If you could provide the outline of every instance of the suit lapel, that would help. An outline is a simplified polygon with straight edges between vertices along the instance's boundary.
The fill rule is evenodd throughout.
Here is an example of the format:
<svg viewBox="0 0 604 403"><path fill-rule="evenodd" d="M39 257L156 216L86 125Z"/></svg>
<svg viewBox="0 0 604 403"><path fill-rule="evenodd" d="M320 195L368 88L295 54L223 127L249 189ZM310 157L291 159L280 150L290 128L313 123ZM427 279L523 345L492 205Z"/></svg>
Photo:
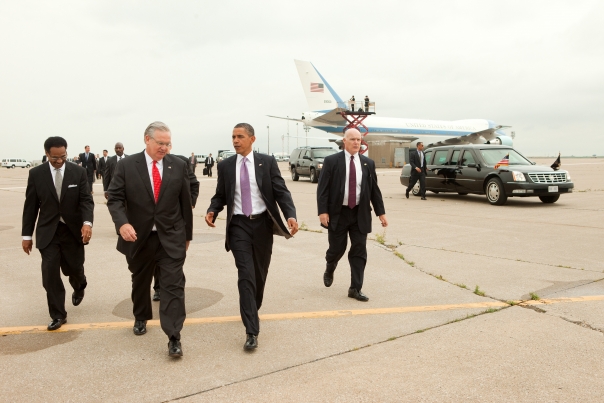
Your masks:
<svg viewBox="0 0 604 403"><path fill-rule="evenodd" d="M341 173L337 173L338 177L343 178L341 179L340 188L340 193L343 198L345 192L346 172L346 160L345 153L343 150L339 159L338 168L339 169ZM341 200L338 201L341 202Z"/></svg>
<svg viewBox="0 0 604 403"><path fill-rule="evenodd" d="M46 163L48 164L45 164L42 172L43 175L46 175L47 179L43 181L47 182L51 193L54 197L57 202L59 202L58 196L56 192L56 189L54 185L54 180L52 176L54 175L54 168L51 168L51 167L50 163ZM50 180L48 180L49 178L50 176Z"/></svg>
<svg viewBox="0 0 604 403"><path fill-rule="evenodd" d="M172 166L172 158L170 155L166 155L163 160L163 167L162 180L159 194L158 203L161 201L162 197L166 190L170 180L172 176L172 172L174 168Z"/></svg>
<svg viewBox="0 0 604 403"><path fill-rule="evenodd" d="M366 193L367 187L370 180L371 180L368 166L364 156L360 156L360 154L359 153L362 172L361 187L361 198Z"/></svg>
<svg viewBox="0 0 604 403"><path fill-rule="evenodd" d="M263 160L259 154L255 153L254 152L255 172L255 176L258 188L259 189L261 194L262 194L262 189L263 167Z"/></svg>
<svg viewBox="0 0 604 403"><path fill-rule="evenodd" d="M143 151L137 159L136 162L136 168L146 189L147 189L149 195L154 202L154 197L150 179L145 156ZM117 156L115 160L116 160L115 164L117 164Z"/></svg>
<svg viewBox="0 0 604 403"><path fill-rule="evenodd" d="M236 185L236 177L237 161L237 157L235 157L228 170L228 174L230 178L231 189L230 193L231 197L231 202L234 202L235 189Z"/></svg>
<svg viewBox="0 0 604 403"><path fill-rule="evenodd" d="M66 161L65 163L65 170L64 172L62 185L61 192L60 203L63 200L67 192L68 187L71 181L72 181L73 173L72 168ZM56 190L55 193L56 195Z"/></svg>

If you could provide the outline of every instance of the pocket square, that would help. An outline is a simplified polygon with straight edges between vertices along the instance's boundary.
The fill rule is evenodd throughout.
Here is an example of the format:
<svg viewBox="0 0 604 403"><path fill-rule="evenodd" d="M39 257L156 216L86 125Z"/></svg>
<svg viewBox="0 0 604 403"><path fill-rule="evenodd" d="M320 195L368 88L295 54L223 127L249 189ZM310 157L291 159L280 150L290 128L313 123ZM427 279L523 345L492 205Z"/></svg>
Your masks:
<svg viewBox="0 0 604 403"><path fill-rule="evenodd" d="M71 188L79 186L76 184L71 184L73 185L69 185L68 188Z"/></svg>

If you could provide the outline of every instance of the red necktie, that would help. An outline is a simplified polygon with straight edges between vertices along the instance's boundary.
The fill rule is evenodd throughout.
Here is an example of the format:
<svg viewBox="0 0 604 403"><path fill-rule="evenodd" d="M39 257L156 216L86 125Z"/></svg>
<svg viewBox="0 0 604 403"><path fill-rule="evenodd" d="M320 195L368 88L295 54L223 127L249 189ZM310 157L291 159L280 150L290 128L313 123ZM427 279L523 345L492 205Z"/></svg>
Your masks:
<svg viewBox="0 0 604 403"><path fill-rule="evenodd" d="M158 163L155 161L153 161L153 165L152 170L153 181L154 193L155 203L159 202L158 201L161 185L162 180L158 169L156 165Z"/></svg>
<svg viewBox="0 0 604 403"><path fill-rule="evenodd" d="M348 208L353 209L356 205L356 168L354 162L354 156L351 155L349 170L349 185L348 204Z"/></svg>

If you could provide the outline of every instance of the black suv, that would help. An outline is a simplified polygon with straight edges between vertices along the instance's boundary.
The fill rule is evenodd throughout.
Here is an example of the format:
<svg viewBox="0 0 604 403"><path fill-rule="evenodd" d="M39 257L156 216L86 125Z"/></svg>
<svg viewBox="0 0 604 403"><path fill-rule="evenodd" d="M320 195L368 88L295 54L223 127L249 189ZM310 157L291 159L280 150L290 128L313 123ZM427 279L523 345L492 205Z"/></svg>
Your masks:
<svg viewBox="0 0 604 403"><path fill-rule="evenodd" d="M337 153L338 150L328 147L310 147L308 146L296 148L292 153L289 161L292 180L298 181L300 176L309 176L311 183L317 183L321 171L323 167L323 161L325 157Z"/></svg>
<svg viewBox="0 0 604 403"><path fill-rule="evenodd" d="M504 205L508 197L526 197L537 196L543 203L554 203L559 199L560 194L571 193L574 187L570 175L567 171L559 170L555 171L550 167L536 165L511 147L490 145L464 145L435 147L425 150L425 155L427 163L426 189L435 193L444 192L455 192L461 195L465 195L469 193L486 195L488 202L494 205ZM411 169L410 165L406 164L401 172L400 183L408 187ZM509 165L497 165L507 157ZM413 190L413 194L417 196L419 192L419 184Z"/></svg>

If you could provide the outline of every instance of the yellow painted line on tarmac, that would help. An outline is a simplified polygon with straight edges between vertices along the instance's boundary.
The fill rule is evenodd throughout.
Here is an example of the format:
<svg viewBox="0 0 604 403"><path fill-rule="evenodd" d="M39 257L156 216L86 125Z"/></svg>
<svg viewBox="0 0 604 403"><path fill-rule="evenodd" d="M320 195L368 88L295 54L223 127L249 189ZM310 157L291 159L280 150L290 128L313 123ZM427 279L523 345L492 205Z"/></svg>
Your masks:
<svg viewBox="0 0 604 403"><path fill-rule="evenodd" d="M304 319L314 319L374 315L397 314L454 310L507 307L509 304L497 301L484 301L486 302L437 305L376 308L368 309L320 311L267 314L260 315L261 321L274 321ZM48 334L75 331L131 328L134 321L121 321L119 322L110 322L75 324L65 324L60 329L50 332L46 329L46 325L40 326L28 326L6 327L0 328L0 336L6 335L44 333ZM533 305L572 302L604 301L604 295L536 300L520 302L519 305ZM241 321L240 316L221 316L221 317L187 318L184 325L218 324ZM148 327L160 326L159 320L151 320L146 323Z"/></svg>

